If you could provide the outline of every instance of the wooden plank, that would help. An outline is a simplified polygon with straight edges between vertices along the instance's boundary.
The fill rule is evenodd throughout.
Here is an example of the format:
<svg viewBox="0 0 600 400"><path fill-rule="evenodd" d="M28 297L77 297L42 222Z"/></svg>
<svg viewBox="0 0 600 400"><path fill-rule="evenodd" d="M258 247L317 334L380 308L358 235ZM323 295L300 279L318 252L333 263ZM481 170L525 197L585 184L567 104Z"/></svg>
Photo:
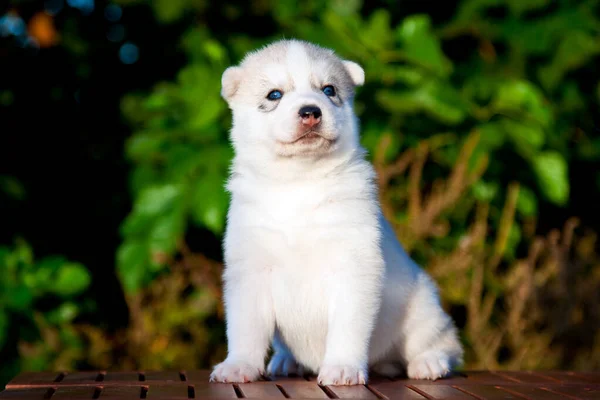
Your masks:
<svg viewBox="0 0 600 400"><path fill-rule="evenodd" d="M209 383L207 380L205 383L193 385L195 397L193 398L200 399L227 398L238 398L235 392L233 385L229 384L221 383Z"/></svg>
<svg viewBox="0 0 600 400"><path fill-rule="evenodd" d="M261 398L286 398L276 384L272 382L258 382L256 383L252 383L238 384L239 389L245 398L253 398L257 399Z"/></svg>
<svg viewBox="0 0 600 400"><path fill-rule="evenodd" d="M97 400L131 400L140 399L142 391L141 386L110 386L108 387L104 387Z"/></svg>
<svg viewBox="0 0 600 400"><path fill-rule="evenodd" d="M68 387L58 387L55 392L51 397L52 400L63 400L67 399L80 400L86 399L87 400L92 399L96 392L101 393L101 388L97 388L90 386L79 387L75 386Z"/></svg>
<svg viewBox="0 0 600 400"><path fill-rule="evenodd" d="M96 385L104 379L103 373L100 371L83 371L79 372L71 372L67 373L65 377L59 382L62 384L66 384L89 385Z"/></svg>
<svg viewBox="0 0 600 400"><path fill-rule="evenodd" d="M456 376L454 377L434 380L422 379L423 380L415 379L395 379L391 381L398 382L405 385L430 385L449 386L454 385L474 383L470 381L467 377L463 376Z"/></svg>
<svg viewBox="0 0 600 400"><path fill-rule="evenodd" d="M150 385L146 394L146 398L149 400L167 399L172 400L185 400L189 399L188 394L192 394L188 389L188 385L174 384L170 384L166 385Z"/></svg>
<svg viewBox="0 0 600 400"><path fill-rule="evenodd" d="M203 370L193 370L191 371L182 371L182 372L186 378L186 382L193 384L205 384L209 382L210 372L211 371Z"/></svg>
<svg viewBox="0 0 600 400"><path fill-rule="evenodd" d="M544 389L548 390L565 395L574 397L579 399L592 400L592 399L596 400L600 399L600 386L591 386L584 385L580 386L560 386L544 387Z"/></svg>
<svg viewBox="0 0 600 400"><path fill-rule="evenodd" d="M435 381L404 379L391 380L387 378L372 376L368 385L344 386L318 386L315 377L278 377L254 383L233 385L208 382L210 370L194 371L141 371L142 381L137 371L84 371L60 374L55 372L23 373L8 382L6 391L0 392L0 400L13 399L26 400L30 399L73 400L94 399L103 400L166 399L170 400L252 398L279 399L287 397L297 399L357 398L368 399L435 399L439 398L452 399L571 399L600 400L600 373L560 371L471 371Z"/></svg>
<svg viewBox="0 0 600 400"><path fill-rule="evenodd" d="M549 371L537 372L536 370L535 374L539 374L553 378L563 383L577 383L600 384L600 373L585 373L569 371Z"/></svg>
<svg viewBox="0 0 600 400"><path fill-rule="evenodd" d="M494 371L493 374L499 376L503 377L522 383L534 384L549 383L558 383L558 380L550 377L539 374L532 373L531 371Z"/></svg>
<svg viewBox="0 0 600 400"><path fill-rule="evenodd" d="M522 398L508 392L498 389L498 387L491 385L486 385L472 384L474 385L455 386L456 390L460 390L473 396L480 399L491 400L499 400L522 399Z"/></svg>
<svg viewBox="0 0 600 400"><path fill-rule="evenodd" d="M545 390L535 386L527 385L514 385L509 387L507 386L499 386L499 389L506 391L513 394L520 395L525 398L529 399L542 400L566 400L570 398L567 396Z"/></svg>
<svg viewBox="0 0 600 400"><path fill-rule="evenodd" d="M300 378L277 377L272 379L272 382L278 386L287 397L292 398L319 399L325 399L329 398L317 383L316 381L310 381Z"/></svg>
<svg viewBox="0 0 600 400"><path fill-rule="evenodd" d="M475 397L466 393L456 389L450 386L444 385L409 385L408 387L418 392L428 399L465 399L474 400Z"/></svg>
<svg viewBox="0 0 600 400"><path fill-rule="evenodd" d="M372 393L367 387L366 385L361 385L349 386L341 385L335 386L336 385L324 386L324 391L329 393L329 397L346 398L376 399L378 397ZM384 377L379 376L375 377L370 377L368 382L383 382L381 381L389 382L390 380ZM304 379L316 383L318 377L314 376L309 376Z"/></svg>
<svg viewBox="0 0 600 400"><path fill-rule="evenodd" d="M179 371L140 371L139 374L144 380L144 382L150 383L155 382L168 383L181 382L181 379Z"/></svg>
<svg viewBox="0 0 600 400"><path fill-rule="evenodd" d="M336 398L345 399L375 399L379 398L364 385L356 385L354 386L326 386L325 390L333 394Z"/></svg>
<svg viewBox="0 0 600 400"><path fill-rule="evenodd" d="M391 399L408 400L423 400L427 398L414 390L404 385L399 381L394 382L390 381L381 381L383 382L369 383L367 386L369 389L380 397Z"/></svg>
<svg viewBox="0 0 600 400"><path fill-rule="evenodd" d="M395 382L400 382L406 385L442 385L446 386L475 384L479 385L484 384L508 384L518 382L514 379L511 379L506 377L494 374L487 371L468 371L470 372L458 373L450 377L434 380L422 380L401 378L391 380Z"/></svg>
<svg viewBox="0 0 600 400"><path fill-rule="evenodd" d="M451 382L449 383L458 385L473 384L481 385L484 384L493 384L497 385L508 384L518 382L516 379L507 377L486 371L469 371L464 373L466 380L463 382L456 382L458 383Z"/></svg>
<svg viewBox="0 0 600 400"><path fill-rule="evenodd" d="M121 383L127 382L133 384L139 384L139 375L137 372L133 372L127 371L128 372L116 371L107 371L102 382L103 384L108 385L114 383Z"/></svg>
<svg viewBox="0 0 600 400"><path fill-rule="evenodd" d="M42 385L49 385L54 382L60 379L64 379L64 374L57 372L23 372L14 378L6 384L6 389L15 388L23 388L31 386Z"/></svg>
<svg viewBox="0 0 600 400"><path fill-rule="evenodd" d="M37 399L41 400L45 398L45 397L48 392L48 388L43 388L23 388L7 390L0 392L0 399L5 400L22 400Z"/></svg>

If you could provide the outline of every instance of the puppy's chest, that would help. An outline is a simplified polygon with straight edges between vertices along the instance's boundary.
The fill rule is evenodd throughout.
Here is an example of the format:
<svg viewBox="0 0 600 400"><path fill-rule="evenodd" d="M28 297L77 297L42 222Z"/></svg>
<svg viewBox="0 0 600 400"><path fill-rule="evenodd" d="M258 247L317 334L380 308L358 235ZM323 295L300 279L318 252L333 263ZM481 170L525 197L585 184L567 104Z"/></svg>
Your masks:
<svg viewBox="0 0 600 400"><path fill-rule="evenodd" d="M319 185L312 187L287 187L266 189L262 192L261 196L248 205L248 211L259 217L264 225L270 229L301 228L307 228L330 224L341 211L342 205L336 201L336 196L324 187Z"/></svg>
<svg viewBox="0 0 600 400"><path fill-rule="evenodd" d="M272 281L270 286L276 323L291 345L294 340L305 342L317 332L326 332L328 303L328 280L325 271L316 271L310 268L310 264L299 265L295 268L275 268L271 274Z"/></svg>

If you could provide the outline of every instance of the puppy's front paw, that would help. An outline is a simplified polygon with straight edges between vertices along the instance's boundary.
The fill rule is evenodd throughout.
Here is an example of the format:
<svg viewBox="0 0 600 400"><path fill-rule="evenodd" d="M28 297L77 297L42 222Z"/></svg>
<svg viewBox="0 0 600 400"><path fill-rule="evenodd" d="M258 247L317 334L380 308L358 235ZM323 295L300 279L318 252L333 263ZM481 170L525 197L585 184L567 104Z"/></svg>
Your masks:
<svg viewBox="0 0 600 400"><path fill-rule="evenodd" d="M263 372L261 369L243 362L232 362L227 360L215 366L210 376L210 382L233 383L245 383L255 381L259 379Z"/></svg>
<svg viewBox="0 0 600 400"><path fill-rule="evenodd" d="M320 370L318 377L318 383L322 385L351 385L366 384L367 378L367 374L364 369L350 366L323 366Z"/></svg>
<svg viewBox="0 0 600 400"><path fill-rule="evenodd" d="M407 364L407 376L412 379L426 379L435 380L446 376L450 371L450 363L447 355L443 352L432 351L426 352L418 356Z"/></svg>
<svg viewBox="0 0 600 400"><path fill-rule="evenodd" d="M267 370L267 374L274 376L289 376L290 374L303 375L304 371L303 367L297 363L294 357L290 354L284 351L277 351L272 357L268 365Z"/></svg>

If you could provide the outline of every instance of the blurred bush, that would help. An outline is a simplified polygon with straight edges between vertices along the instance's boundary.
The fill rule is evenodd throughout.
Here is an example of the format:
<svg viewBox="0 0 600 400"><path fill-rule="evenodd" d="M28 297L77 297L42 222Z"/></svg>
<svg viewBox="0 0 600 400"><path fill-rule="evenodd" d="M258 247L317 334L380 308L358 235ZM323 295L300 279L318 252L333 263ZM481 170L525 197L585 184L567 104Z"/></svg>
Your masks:
<svg viewBox="0 0 600 400"><path fill-rule="evenodd" d="M157 83L149 93L131 93L122 99L121 109L133 131L124 149L131 164L130 185L134 207L121 225L122 243L116 255L116 266L132 316L127 330L110 335L97 327L77 324L77 338L86 343L85 350L71 357L98 368L204 368L224 356L223 316L219 290L221 264L190 248L186 235L191 229L206 228L219 238L223 233L228 198L223 188L232 154L227 135L232 117L219 93L221 72L240 60L246 52L280 38L298 37L335 49L341 56L360 62L366 71L366 85L359 89L355 105L362 125L362 141L379 173L382 206L406 248L439 282L445 306L462 329L468 368L600 368L600 264L594 231L577 229L577 219L568 219L563 227L538 234L540 209L559 210L568 207L573 189L568 169L574 161L600 162L600 136L593 125L600 98L597 70L600 52L599 1L501 0L460 0L453 15L434 21L429 15L407 13L384 2L336 1L259 1L215 5L201 0L158 1L118 0L124 8L145 3L164 26L189 21L179 44L188 61L173 80ZM586 190L599 191L600 169L594 182L585 182Z"/></svg>
<svg viewBox="0 0 600 400"><path fill-rule="evenodd" d="M59 256L35 260L31 248L22 240L18 240L13 247L0 246L0 325L0 357L3 361L0 366L0 381L4 382L12 377L20 370L41 370L49 368L62 369L71 369L75 367L75 361L84 357L83 339L74 326L74 322L81 312L92 310L93 305L80 301L79 295L86 291L90 283L90 276L86 268L78 263L70 262Z"/></svg>

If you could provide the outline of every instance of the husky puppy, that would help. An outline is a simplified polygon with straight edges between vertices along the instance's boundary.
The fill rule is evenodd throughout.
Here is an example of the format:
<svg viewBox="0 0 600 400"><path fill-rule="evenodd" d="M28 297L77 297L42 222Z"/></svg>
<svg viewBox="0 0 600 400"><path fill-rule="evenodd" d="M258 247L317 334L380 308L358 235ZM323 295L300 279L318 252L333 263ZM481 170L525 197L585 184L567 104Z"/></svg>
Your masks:
<svg viewBox="0 0 600 400"><path fill-rule="evenodd" d="M355 87L364 84L364 71L357 63L341 59L331 50L298 40L281 40L248 54L239 65L226 69L222 76L222 95L233 112L233 126L230 134L235 154L227 187L232 196L224 242L225 270L223 274L228 346L228 357L215 367L209 379L214 382L248 382L258 380L264 373L265 360L271 342L275 351L266 372L272 376L313 371L322 385L343 385L366 384L369 370L391 377L405 372L412 379L435 379L445 376L462 361L463 351L453 322L440 305L435 283L406 254L380 209L374 171L359 143L358 122L353 110Z"/></svg>

